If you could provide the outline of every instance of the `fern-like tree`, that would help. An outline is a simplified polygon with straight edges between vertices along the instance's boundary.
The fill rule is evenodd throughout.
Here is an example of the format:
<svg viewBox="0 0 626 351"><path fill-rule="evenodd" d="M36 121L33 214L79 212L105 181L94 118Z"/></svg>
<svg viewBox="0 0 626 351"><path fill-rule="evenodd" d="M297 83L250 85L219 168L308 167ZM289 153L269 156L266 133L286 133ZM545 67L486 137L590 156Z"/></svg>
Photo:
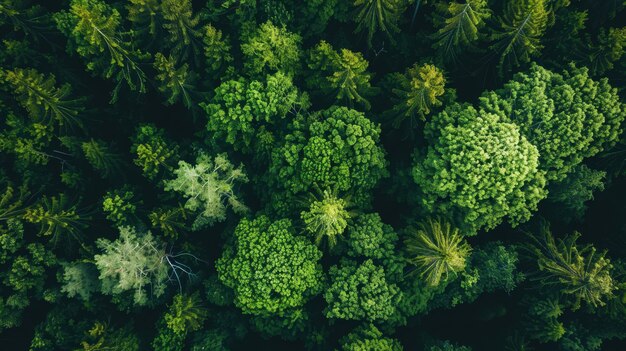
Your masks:
<svg viewBox="0 0 626 351"><path fill-rule="evenodd" d="M577 309L583 300L587 305L593 307L604 306L609 299L613 298L613 292L616 288L616 282L612 276L612 265L606 256L606 252L598 252L595 247L590 244L584 245L579 247L576 242L581 234L576 232L561 239L555 239L551 232L547 222L542 222L538 235L529 235L531 242L525 247L536 261L538 270L537 278L544 287L557 287L562 294L573 297L573 308Z"/></svg>
<svg viewBox="0 0 626 351"><path fill-rule="evenodd" d="M228 205L237 213L244 213L248 210L235 193L236 183L245 183L248 179L241 166L236 168L227 158L226 154L219 154L212 159L208 155L200 154L197 158L194 166L184 161L179 161L179 168L174 171L175 179L165 181L165 190L180 192L186 199L185 208L198 214L192 226L195 231L219 221L225 220Z"/></svg>
<svg viewBox="0 0 626 351"><path fill-rule="evenodd" d="M311 71L311 75L307 82L311 90L319 90L323 94L327 96L332 97L335 101L343 103L349 107L353 107L355 103L361 105L367 109L371 107L368 98L376 94L377 89L371 86L370 81L373 75L367 71L368 63L360 53L344 49L339 52L335 51L330 44L322 40L317 46L310 51L308 59L308 67Z"/></svg>
<svg viewBox="0 0 626 351"><path fill-rule="evenodd" d="M402 0L355 0L354 5L356 9L354 20L357 24L356 32L367 31L367 42L370 47L374 34L379 31L383 32L392 40L392 33L399 32L399 27L398 23L402 14L406 7L406 1Z"/></svg>
<svg viewBox="0 0 626 351"><path fill-rule="evenodd" d="M500 55L499 64L500 75L505 69L516 66L530 61L531 57L538 55L542 48L541 39L547 28L549 21L549 12L546 0L507 0L504 9L503 15L499 17L500 29L491 34L491 38L494 42L491 48Z"/></svg>
<svg viewBox="0 0 626 351"><path fill-rule="evenodd" d="M437 13L433 16L434 26L439 29L432 37L434 41L433 48L437 49L442 59L446 61L456 61L461 51L470 46L479 39L480 35L479 31L485 26L485 21L491 17L491 13L486 0L466 0L460 3L453 1L447 3L436 3Z"/></svg>
<svg viewBox="0 0 626 351"><path fill-rule="evenodd" d="M409 262L416 266L419 273L424 280L431 286L436 286L463 271L466 266L466 261L471 251L471 248L464 238L459 229L452 226L449 222L440 219L436 220L430 219L420 224L418 228L410 231L405 239L405 248Z"/></svg>
<svg viewBox="0 0 626 351"><path fill-rule="evenodd" d="M189 295L179 294L175 296L172 303L169 307L169 309L158 323L159 331L152 343L154 350L159 351L182 350L185 339L189 333L200 330L203 326L204 322L208 316L208 310L202 305L202 301L199 294L196 292Z"/></svg>
<svg viewBox="0 0 626 351"><path fill-rule="evenodd" d="M202 60L203 51L202 42L202 32L200 26L200 15L193 13L192 4L192 0L161 0L161 13L163 17L163 27L166 33L165 40L172 55L180 62L185 60L189 60L197 66Z"/></svg>
<svg viewBox="0 0 626 351"><path fill-rule="evenodd" d="M88 216L80 209L78 204L73 202L63 193L56 196L48 197L44 197L32 207L27 208L23 216L26 221L35 224L39 226L39 235L50 236L52 243L57 243L59 240L68 236L81 243L82 239L82 230L87 227Z"/></svg>
<svg viewBox="0 0 626 351"><path fill-rule="evenodd" d="M626 27L622 28L609 28L608 31L602 28L598 36L598 42L594 45L589 45L589 49L587 53L585 65L589 67L593 75L600 75L612 69L613 69L615 63L623 56L626 51Z"/></svg>
<svg viewBox="0 0 626 351"><path fill-rule="evenodd" d="M33 69L27 69L15 68L11 70L0 71L0 82L13 94L20 105L27 110L29 116L33 121L47 125L51 125L56 124L60 127L82 127L82 122L80 118L80 113L84 110L83 99L72 97L71 88L69 84L57 85L54 75L44 75Z"/></svg>
<svg viewBox="0 0 626 351"><path fill-rule="evenodd" d="M350 205L348 201L339 197L331 191L325 190L318 199L314 197L309 208L305 211L301 211L301 217L305 225L306 231L315 236L316 243L320 245L323 239L327 238L329 247L333 247L337 242L337 238L343 233L347 226L350 218L354 216L353 212L348 209Z"/></svg>
<svg viewBox="0 0 626 351"><path fill-rule="evenodd" d="M95 169L100 172L100 174L106 178L121 174L120 173L123 166L123 162L120 155L114 151L110 145L101 140L92 139L82 143L81 147L85 157L92 166Z"/></svg>
<svg viewBox="0 0 626 351"><path fill-rule="evenodd" d="M186 108L190 109L195 106L194 101L199 99L196 89L196 84L197 76L194 72L189 70L189 65L185 63L181 65L176 65L176 59L171 55L167 57L158 52L155 56L154 67L157 72L156 79L159 85L158 86L159 91L165 95L167 99L165 104L170 105L181 101Z"/></svg>
<svg viewBox="0 0 626 351"><path fill-rule="evenodd" d="M122 27L122 17L118 10L101 0L71 0L69 12L64 11L55 14L54 18L60 31L68 37L68 49L76 52L86 61L87 69L105 78L112 78L117 82L112 94L112 101L117 100L119 89L124 82L133 90L145 92L145 85L146 77L144 72L140 67L140 61L145 59L149 56L134 48L131 42L123 40L127 34Z"/></svg>
<svg viewBox="0 0 626 351"><path fill-rule="evenodd" d="M434 65L430 64L421 65L415 64L403 74L397 73L390 75L390 80L396 86L392 90L394 100L396 104L387 114L391 119L394 127L398 128L407 120L411 128L415 126L419 121L425 121L427 116L437 107L442 105L441 97L444 95L446 80L442 71Z"/></svg>

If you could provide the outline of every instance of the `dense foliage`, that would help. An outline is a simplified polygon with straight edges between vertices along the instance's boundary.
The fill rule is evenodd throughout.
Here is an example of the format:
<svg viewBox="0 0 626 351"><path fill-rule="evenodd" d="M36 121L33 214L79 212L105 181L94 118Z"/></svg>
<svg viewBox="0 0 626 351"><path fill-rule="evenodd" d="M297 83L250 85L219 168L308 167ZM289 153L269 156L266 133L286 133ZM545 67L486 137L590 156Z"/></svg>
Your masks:
<svg viewBox="0 0 626 351"><path fill-rule="evenodd" d="M584 351L626 350L626 133L626 1L617 0L0 0L0 349L39 351L76 350L164 351L239 350L449 351L534 350Z"/></svg>

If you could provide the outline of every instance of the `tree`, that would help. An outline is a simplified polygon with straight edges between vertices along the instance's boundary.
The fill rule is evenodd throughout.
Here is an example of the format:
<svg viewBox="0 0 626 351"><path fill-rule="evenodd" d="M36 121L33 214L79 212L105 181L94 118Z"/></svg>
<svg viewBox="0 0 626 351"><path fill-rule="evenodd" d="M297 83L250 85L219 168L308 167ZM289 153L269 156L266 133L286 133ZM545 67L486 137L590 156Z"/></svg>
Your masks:
<svg viewBox="0 0 626 351"><path fill-rule="evenodd" d="M504 70L530 61L530 58L537 55L543 47L541 43L541 38L545 32L549 21L549 11L545 0L507 0L504 9L504 14L498 18L501 28L490 36L493 42L491 49L500 54L499 65L500 75Z"/></svg>
<svg viewBox="0 0 626 351"><path fill-rule="evenodd" d="M355 0L353 5L356 7L356 14L353 18L357 25L356 32L367 31L367 41L369 47L375 33L379 31L384 32L393 42L392 32L400 32L398 22L405 9L405 2L402 0Z"/></svg>
<svg viewBox="0 0 626 351"><path fill-rule="evenodd" d="M43 197L40 202L34 206L27 209L24 214L24 219L28 222L39 225L39 231L38 235L50 236L52 242L56 244L59 240L69 236L73 239L81 243L82 233L82 229L86 228L89 217L80 210L78 204L72 204L65 194L62 193L57 196L47 197Z"/></svg>
<svg viewBox="0 0 626 351"><path fill-rule="evenodd" d="M447 340L444 341L440 342L438 342L428 348L427 347L427 351L472 351L471 347L457 345Z"/></svg>
<svg viewBox="0 0 626 351"><path fill-rule="evenodd" d="M185 209L181 204L177 207L163 207L154 209L148 216L152 227L159 230L162 234L173 239L177 239L181 232L185 232L187 215Z"/></svg>
<svg viewBox="0 0 626 351"><path fill-rule="evenodd" d="M235 213L241 214L247 212L248 208L239 200L234 188L237 183L245 183L248 179L241 166L237 168L229 161L226 154L220 154L212 158L205 154L200 154L196 159L195 166L181 160L177 169L173 171L175 178L164 182L164 190L179 192L188 199L184 206L188 210L199 213L192 226L192 230L198 230L215 223L226 219L227 205L231 207Z"/></svg>
<svg viewBox="0 0 626 351"><path fill-rule="evenodd" d="M102 176L106 178L112 177L119 174L124 165L119 154L114 151L111 147L101 140L90 139L90 140L81 144L82 151L87 161L91 164L93 168L101 172Z"/></svg>
<svg viewBox="0 0 626 351"><path fill-rule="evenodd" d="M300 63L301 49L300 51L301 37L297 34L292 33L283 28L276 27L270 21L261 24L255 32L249 36L241 46L241 50L245 57L244 66L245 70L252 76L262 76L280 71L288 76L292 77L300 70Z"/></svg>
<svg viewBox="0 0 626 351"><path fill-rule="evenodd" d="M111 327L106 323L100 322L99 321L94 323L93 327L88 332L86 336L87 341L81 341L81 349L77 350L91 351L95 351L115 349L127 351L138 351L140 343L136 335L128 328L115 329Z"/></svg>
<svg viewBox="0 0 626 351"><path fill-rule="evenodd" d="M53 75L46 76L33 69L24 69L16 68L12 70L0 71L0 82L6 84L8 89L12 92L22 107L26 109L30 117L33 121L47 125L51 125L56 124L60 127L68 128L75 127L84 127L79 115L84 111L83 99L75 98L71 98L72 90L69 84L64 84L57 88L55 76Z"/></svg>
<svg viewBox="0 0 626 351"><path fill-rule="evenodd" d="M576 243L581 234L576 232L561 239L555 240L547 222L543 222L537 236L529 235L531 242L525 247L536 260L538 271L537 279L544 287L555 287L566 296L571 296L574 300L573 309L578 308L582 300L591 307L605 306L607 300L613 298L613 292L616 288L614 279L611 274L612 266L609 259L605 257L606 252L599 252L590 244L578 247Z"/></svg>
<svg viewBox="0 0 626 351"><path fill-rule="evenodd" d="M465 0L460 3L453 1L447 3L436 3L437 13L433 17L435 27L438 28L437 33L432 36L434 41L433 48L438 50L441 58L445 61L457 61L460 52L464 49L471 46L481 36L479 32L485 25L485 21L491 17L491 13L486 0Z"/></svg>
<svg viewBox="0 0 626 351"><path fill-rule="evenodd" d="M102 207L103 212L106 214L106 218L112 222L115 226L119 227L129 225L135 223L137 219L137 212L138 206L142 204L141 200L136 199L135 193L128 187L125 187L107 192L103 198Z"/></svg>
<svg viewBox="0 0 626 351"><path fill-rule="evenodd" d="M180 66L176 66L176 59L172 56L166 57L160 53L156 53L155 58L154 67L158 73L155 78L159 83L158 90L167 97L166 104L170 105L181 101L186 108L191 109L194 105L193 95L198 94L195 88L197 77L193 71L189 71L189 65L185 63Z"/></svg>
<svg viewBox="0 0 626 351"><path fill-rule="evenodd" d="M441 283L434 292L431 287L426 287L425 291L415 291L423 296L416 296L422 299L427 298L425 309L417 312L427 312L439 308L451 308L460 304L466 304L474 302L482 295L499 291L510 292L514 289L525 279L525 275L519 270L519 258L515 247L507 246L500 242L496 241L473 248L464 272L459 275L460 279Z"/></svg>
<svg viewBox="0 0 626 351"><path fill-rule="evenodd" d="M602 28L598 36L598 41L597 45L590 45L586 59L584 63L589 67L593 75L601 75L613 69L615 63L623 56L626 49L626 27L621 28L609 28L607 31Z"/></svg>
<svg viewBox="0 0 626 351"><path fill-rule="evenodd" d="M197 67L201 61L203 51L201 39L203 33L199 27L200 23L200 15L193 15L192 1L188 0L161 0L160 8L163 19L163 27L166 33L165 39L168 47L171 49L171 54L180 62L190 59Z"/></svg>
<svg viewBox="0 0 626 351"><path fill-rule="evenodd" d="M372 189L381 178L387 176L385 153L379 143L380 127L369 120L362 113L343 107L332 107L307 117L301 116L292 122L290 134L285 135L285 144L273 151L268 176L273 189L278 189L294 194L308 192L315 184L323 189L331 189L341 192L349 191L353 193L353 198L356 205L367 203L368 191Z"/></svg>
<svg viewBox="0 0 626 351"><path fill-rule="evenodd" d="M339 198L330 191L326 190L322 192L321 199L313 199L308 210L301 212L301 218L304 223L305 228L307 232L315 236L316 245L320 245L322 239L327 238L328 244L331 248L337 243L337 237L343 233L350 219L354 214L348 210L349 204L346 200Z"/></svg>
<svg viewBox="0 0 626 351"><path fill-rule="evenodd" d="M606 172L591 169L585 165L582 164L575 167L571 173L563 180L552 184L549 188L549 193L548 200L556 205L559 218L567 220L579 219L583 219L587 207L585 203L594 199L594 192L605 190L605 184Z"/></svg>
<svg viewBox="0 0 626 351"><path fill-rule="evenodd" d="M29 243L24 231L23 223L17 218L9 218L0 228L0 330L17 327L21 324L24 311L33 301L42 299L47 288L46 283L51 277L49 270L57 264L56 256L39 243Z"/></svg>
<svg viewBox="0 0 626 351"><path fill-rule="evenodd" d="M216 140L222 140L238 149L249 153L256 148L259 153L271 148L275 139L276 127L282 124L288 113L292 112L300 102L298 91L290 78L279 71L273 75L268 75L264 82L253 80L249 81L242 78L226 81L216 88L215 95L209 103L200 103L207 116L207 130L212 133L212 138Z"/></svg>
<svg viewBox="0 0 626 351"><path fill-rule="evenodd" d="M434 117L426 126L425 134L430 144L425 153L417 152L412 174L422 193L419 203L427 213L447 216L467 235L475 234L480 229L490 230L501 223L504 217L508 217L509 223L514 226L529 219L539 201L546 197L544 174L539 169L539 152L521 133L515 124L503 121L498 115L478 111L471 106L453 105Z"/></svg>
<svg viewBox="0 0 626 351"><path fill-rule="evenodd" d="M164 131L151 124L144 124L137 127L136 132L131 149L132 153L136 154L134 162L137 166L141 167L144 175L150 179L154 179L165 170L171 170L173 161L178 152L178 146L171 143L165 137Z"/></svg>
<svg viewBox="0 0 626 351"><path fill-rule="evenodd" d="M334 319L380 321L391 319L393 315L397 313L396 306L402 298L402 293L396 285L387 281L384 269L375 265L372 260L368 259L361 264L351 261L343 261L337 266L332 266L329 271L330 285L323 294L327 304L324 313L327 318Z"/></svg>
<svg viewBox="0 0 626 351"><path fill-rule="evenodd" d="M210 77L214 79L220 78L220 74L224 71L232 64L233 60L230 42L228 36L223 35L223 32L209 24L203 28L203 33L202 37L203 43L205 60L207 64L206 69Z"/></svg>
<svg viewBox="0 0 626 351"><path fill-rule="evenodd" d="M59 12L54 16L58 29L68 37L68 50L75 51L87 61L87 69L105 78L115 78L116 85L112 93L112 102L116 101L121 84L125 82L131 90L137 90L144 93L146 77L139 65L141 60L145 59L149 56L132 47L132 43L123 40L124 32L121 26L121 15L115 8L100 0L71 0L69 12Z"/></svg>
<svg viewBox="0 0 626 351"><path fill-rule="evenodd" d="M225 248L221 258L215 263L219 279L235 291L235 305L241 309L243 313L264 316L283 315L291 311L301 309L308 299L320 292L322 285L322 271L319 263L322 253L304 237L295 235L291 220L285 219L272 222L267 216L259 216L251 220L245 218L241 220L235 229L233 243Z"/></svg>
<svg viewBox="0 0 626 351"><path fill-rule="evenodd" d="M79 297L83 302L88 303L91 298L93 293L101 290L100 282L98 279L98 271L93 264L85 262L71 262L63 265L63 272L62 281L63 285L61 291L71 298L75 297Z"/></svg>
<svg viewBox="0 0 626 351"><path fill-rule="evenodd" d="M442 71L435 66L430 64L421 65L415 64L410 68L408 68L404 74L392 74L390 78L396 88L392 88L393 98L396 104L387 114L392 118L394 127L399 128L407 119L409 122L409 127L412 128L416 125L418 120L425 121L427 115L431 114L435 108L442 105L440 97L444 95L446 80Z"/></svg>
<svg viewBox="0 0 626 351"><path fill-rule="evenodd" d="M620 126L626 116L626 106L621 101L615 88L610 85L607 79L596 80L590 79L587 68L577 68L572 65L562 74L552 72L540 66L533 64L527 73L519 73L501 89L494 92L486 92L480 99L481 109L490 113L496 113L505 121L510 121L518 125L522 134L538 148L540 160L539 167L546 172L546 178L551 181L560 181L577 165L584 159L595 155L602 151L610 148L618 141L621 131Z"/></svg>
<svg viewBox="0 0 626 351"><path fill-rule="evenodd" d="M142 233L137 233L135 229L128 227L120 227L120 237L114 241L102 238L96 241L97 246L103 252L94 256L95 264L100 273L99 277L102 284L102 293L109 295L119 295L128 291L133 292L133 300L136 305L144 305L148 303L149 291L153 296L158 297L164 294L167 281L175 270L170 271L171 266L166 258L166 253L163 245L154 238L150 232Z"/></svg>
<svg viewBox="0 0 626 351"><path fill-rule="evenodd" d="M183 295L179 294L175 296L172 303L160 322L160 329L159 333L152 344L155 350L168 350L177 349L178 345L182 350L182 345L171 344L171 340L179 340L184 341L189 333L201 329L208 315L208 311L201 305L201 299L197 292L190 295ZM168 335L173 333L175 336Z"/></svg>
<svg viewBox="0 0 626 351"><path fill-rule="evenodd" d="M405 240L406 250L409 260L412 264L416 265L421 277L431 286L437 286L442 280L447 281L451 275L455 276L466 268L466 260L471 251L471 247L467 243L458 229L451 226L450 223L440 220L429 220L420 224L419 229L415 230L411 230Z"/></svg>
<svg viewBox="0 0 626 351"><path fill-rule="evenodd" d="M371 323L357 328L341 339L340 342L342 351L366 351L370 350L389 351L401 351L404 349L397 340L385 337L383 333Z"/></svg>
<svg viewBox="0 0 626 351"><path fill-rule="evenodd" d="M345 104L351 108L356 103L363 106L366 110L372 107L367 99L377 93L377 89L371 86L370 82L372 75L367 71L368 63L359 52L356 53L346 49L341 49L340 53L333 49L331 45L324 41L322 41L309 52L308 61L307 65L311 72L311 77L307 78L307 83L311 89L320 91L325 95L332 97L334 100Z"/></svg>
<svg viewBox="0 0 626 351"><path fill-rule="evenodd" d="M392 257L396 254L394 251L396 241L398 240L398 236L390 225L385 224L377 213L359 214L348 226L346 232L346 240L348 248L347 255L354 257L360 256L380 260Z"/></svg>

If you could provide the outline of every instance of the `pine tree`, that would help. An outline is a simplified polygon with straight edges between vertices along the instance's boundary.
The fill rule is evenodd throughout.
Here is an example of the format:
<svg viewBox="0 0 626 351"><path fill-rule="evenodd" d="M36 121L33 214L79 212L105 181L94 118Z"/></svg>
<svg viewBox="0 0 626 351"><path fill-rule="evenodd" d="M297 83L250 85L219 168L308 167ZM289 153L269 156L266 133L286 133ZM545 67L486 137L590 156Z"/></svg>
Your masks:
<svg viewBox="0 0 626 351"><path fill-rule="evenodd" d="M396 103L392 109L386 113L391 118L394 127L398 128L407 120L411 129L420 121L425 121L427 116L437 107L442 105L440 98L444 95L446 80L442 71L434 65L430 64L421 65L415 64L407 70L405 74L392 74L390 79L397 87L392 89L393 98Z"/></svg>
<svg viewBox="0 0 626 351"><path fill-rule="evenodd" d="M549 11L544 0L508 0L504 7L504 14L498 19L501 25L501 29L492 34L491 38L494 42L491 48L500 54L499 65L500 74L510 67L518 66L523 63L529 62L531 57L537 55L543 47L541 43L541 39L547 28L549 20Z"/></svg>
<svg viewBox="0 0 626 351"><path fill-rule="evenodd" d="M487 0L466 0L462 3L458 3L453 1L447 4L441 3L436 4L439 15L434 15L434 21L435 27L439 29L432 37L435 41L432 47L439 51L441 57L446 61L456 61L461 51L470 46L479 39L480 35L479 31L485 25L485 21L491 17L491 12L487 6Z"/></svg>
<svg viewBox="0 0 626 351"><path fill-rule="evenodd" d="M27 209L24 215L24 219L28 222L39 225L39 235L50 236L52 242L56 244L58 241L66 236L70 236L71 238L80 242L82 241L82 229L87 228L87 222L90 218L80 210L77 203L72 204L67 196L63 192L57 196L47 197L43 197L40 202Z"/></svg>
<svg viewBox="0 0 626 351"><path fill-rule="evenodd" d="M13 93L20 105L26 109L30 117L33 121L47 125L52 125L53 121L60 127L81 127L83 126L80 116L85 107L82 105L83 99L71 98L71 88L69 84L64 84L58 87L54 75L45 76L33 69L24 69L16 68L12 70L0 71L0 82L7 84L7 89Z"/></svg>
<svg viewBox="0 0 626 351"><path fill-rule="evenodd" d="M356 32L367 31L367 42L370 47L374 34L378 31L384 32L393 42L392 32L399 32L398 20L405 9L405 0L355 0L354 5L357 9L354 19L357 23Z"/></svg>
<svg viewBox="0 0 626 351"><path fill-rule="evenodd" d="M106 178L120 174L123 164L120 155L114 152L110 146L103 141L93 139L82 143L81 147L85 157L94 169L98 170Z"/></svg>
<svg viewBox="0 0 626 351"><path fill-rule="evenodd" d="M196 90L195 86L197 78L196 73L189 70L189 65L185 63L180 66L176 66L176 59L172 56L166 57L160 53L156 53L155 58L154 67L158 73L155 77L159 84L158 89L167 97L166 104L170 105L182 100L184 106L189 109L195 107L194 99L198 99Z"/></svg>
<svg viewBox="0 0 626 351"><path fill-rule="evenodd" d="M547 222L543 222L538 235L529 235L532 242L525 247L536 260L538 268L537 278L544 287L557 287L563 295L574 297L573 309L577 309L582 301L592 307L604 306L608 299L613 298L613 292L616 288L616 283L612 276L612 265L609 259L605 257L606 252L597 252L596 248L589 244L580 247L575 243L581 235L577 231L563 239L555 240Z"/></svg>
<svg viewBox="0 0 626 351"><path fill-rule="evenodd" d="M149 56L134 48L132 43L123 39L126 34L121 26L122 17L116 9L101 0L71 0L69 12L60 12L55 15L57 26L68 38L68 49L75 51L86 60L87 69L105 78L115 78L116 85L112 93L111 102L116 102L121 85L124 81L131 90L137 90L144 93L146 77L144 72L140 67L140 61L145 59Z"/></svg>

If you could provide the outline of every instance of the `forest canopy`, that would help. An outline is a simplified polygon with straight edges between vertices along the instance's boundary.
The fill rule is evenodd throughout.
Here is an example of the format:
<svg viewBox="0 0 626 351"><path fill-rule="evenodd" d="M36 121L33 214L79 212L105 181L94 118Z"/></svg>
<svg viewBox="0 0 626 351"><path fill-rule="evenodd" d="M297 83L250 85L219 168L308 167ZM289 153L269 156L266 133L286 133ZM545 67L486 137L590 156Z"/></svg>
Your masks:
<svg viewBox="0 0 626 351"><path fill-rule="evenodd" d="M8 350L231 351L241 350L432 351L593 351L626 349L626 0L0 0L0 348Z"/></svg>

